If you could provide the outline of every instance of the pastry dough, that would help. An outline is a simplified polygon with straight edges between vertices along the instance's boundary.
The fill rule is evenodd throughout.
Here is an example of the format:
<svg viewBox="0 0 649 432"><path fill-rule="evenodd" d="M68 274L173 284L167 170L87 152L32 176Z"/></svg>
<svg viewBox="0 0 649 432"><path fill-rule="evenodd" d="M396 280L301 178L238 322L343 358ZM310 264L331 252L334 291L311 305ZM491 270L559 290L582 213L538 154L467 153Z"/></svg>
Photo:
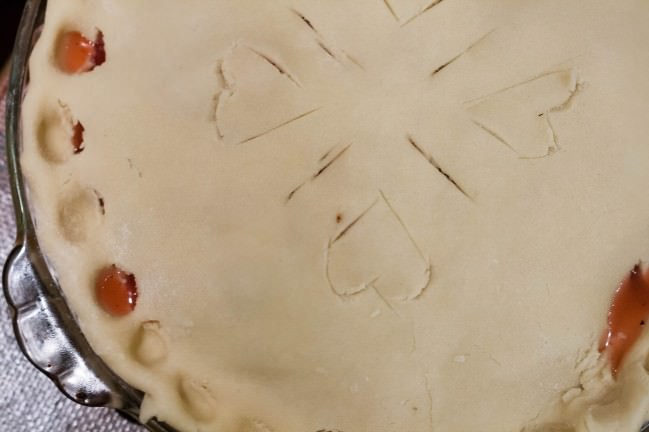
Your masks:
<svg viewBox="0 0 649 432"><path fill-rule="evenodd" d="M614 381L596 346L615 287L635 262L649 259L649 168L648 2L640 0L601 1L555 0L210 0L49 0L44 30L30 60L30 86L24 103L22 163L35 213L39 238L82 329L96 352L126 381L145 392L142 420L154 416L185 431L282 432L463 432L638 431L649 406L649 383L645 363L649 340L643 336ZM98 270L114 263L136 276L139 292L137 308L125 318L110 317L95 303L94 283ZM88 72L70 75L57 69L54 53L60 33L74 29L90 37L101 30L105 42L106 62ZM74 120L84 125L83 152L65 148Z"/></svg>

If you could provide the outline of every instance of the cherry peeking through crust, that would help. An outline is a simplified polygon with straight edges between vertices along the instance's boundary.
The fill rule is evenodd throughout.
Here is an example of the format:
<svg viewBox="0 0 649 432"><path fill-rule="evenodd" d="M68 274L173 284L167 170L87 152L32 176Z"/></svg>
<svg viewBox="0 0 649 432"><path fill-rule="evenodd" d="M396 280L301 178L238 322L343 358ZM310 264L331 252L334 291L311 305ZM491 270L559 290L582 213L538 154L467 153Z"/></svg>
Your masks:
<svg viewBox="0 0 649 432"><path fill-rule="evenodd" d="M56 51L56 59L58 67L64 72L71 74L76 74L90 71L105 62L106 57L102 31L99 31L94 41L88 39L77 31L70 31L61 35L58 41Z"/></svg>
<svg viewBox="0 0 649 432"><path fill-rule="evenodd" d="M77 154L83 151L84 149L83 143L84 139L83 135L85 130L84 126L80 122L76 122L73 127L72 144L74 149L74 153Z"/></svg>
<svg viewBox="0 0 649 432"><path fill-rule="evenodd" d="M118 317L127 315L135 309L138 295L135 277L134 275L123 270L113 264L100 271L96 281L96 297L99 304L110 315Z"/></svg>
<svg viewBox="0 0 649 432"><path fill-rule="evenodd" d="M624 359L642 333L646 322L649 318L649 272L638 263L632 269L628 275L620 284L615 294L608 313L607 328L600 340L599 351L607 356L613 377L617 376L622 365Z"/></svg>

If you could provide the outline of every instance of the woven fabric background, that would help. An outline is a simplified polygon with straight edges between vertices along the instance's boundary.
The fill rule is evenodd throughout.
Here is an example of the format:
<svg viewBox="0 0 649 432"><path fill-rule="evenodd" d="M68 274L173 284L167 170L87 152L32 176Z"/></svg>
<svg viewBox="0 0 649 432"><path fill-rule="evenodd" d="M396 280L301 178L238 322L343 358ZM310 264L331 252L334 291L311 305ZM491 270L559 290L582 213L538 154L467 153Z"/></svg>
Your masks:
<svg viewBox="0 0 649 432"><path fill-rule="evenodd" d="M143 428L131 424L110 409L82 407L64 397L50 381L30 364L20 351L14 337L8 306L2 297L0 304L0 432L142 432ZM15 231L14 216L8 182L7 166L5 156L5 138L4 131L6 79L0 72L0 264L4 262L13 244Z"/></svg>

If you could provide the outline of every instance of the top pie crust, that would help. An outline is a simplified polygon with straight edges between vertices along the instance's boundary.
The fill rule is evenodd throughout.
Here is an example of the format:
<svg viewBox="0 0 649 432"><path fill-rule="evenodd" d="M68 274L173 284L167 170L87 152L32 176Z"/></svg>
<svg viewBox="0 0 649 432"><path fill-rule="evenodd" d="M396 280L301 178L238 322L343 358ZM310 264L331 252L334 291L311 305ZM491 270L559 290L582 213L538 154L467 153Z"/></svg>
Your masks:
<svg viewBox="0 0 649 432"><path fill-rule="evenodd" d="M22 162L37 220L38 236L82 329L97 353L125 380L146 393L141 417L155 416L185 431L284 432L637 431L649 406L649 380L644 366L649 340L641 338L615 381L596 349L614 289L634 262L649 259L648 140L649 2L634 0L584 3L576 0L361 0L347 1L49 0L44 30L30 61L31 82L24 106ZM140 297L133 314L114 319L97 307L93 287L98 270L114 263L136 275ZM57 69L53 56L59 34L74 28L89 36L102 31L107 61L90 72L70 76ZM67 145L73 121L84 123L84 151L75 155Z"/></svg>

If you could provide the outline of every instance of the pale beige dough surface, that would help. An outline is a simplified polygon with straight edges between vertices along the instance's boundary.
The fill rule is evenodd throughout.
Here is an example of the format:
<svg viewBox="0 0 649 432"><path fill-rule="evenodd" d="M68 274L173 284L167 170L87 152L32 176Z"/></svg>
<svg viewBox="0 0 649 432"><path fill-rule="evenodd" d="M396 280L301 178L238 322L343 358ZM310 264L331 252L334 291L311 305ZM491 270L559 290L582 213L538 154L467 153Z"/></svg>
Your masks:
<svg viewBox="0 0 649 432"><path fill-rule="evenodd" d="M649 380L643 364L649 341L641 340L615 384L595 349L613 290L635 262L649 259L649 120L649 50L649 5L646 1L500 0L210 1L50 0L45 28L31 60L31 83L25 104L23 165L36 211L40 240L90 343L117 373L147 394L142 415L163 419L185 431L382 432L638 431L649 405ZM73 77L59 72L52 62L57 35L70 28L104 35L108 61L91 72ZM136 311L124 319L111 318L94 303L93 284L99 268L114 263L136 275L140 295ZM74 156L62 145L76 119L85 125L85 151Z"/></svg>

